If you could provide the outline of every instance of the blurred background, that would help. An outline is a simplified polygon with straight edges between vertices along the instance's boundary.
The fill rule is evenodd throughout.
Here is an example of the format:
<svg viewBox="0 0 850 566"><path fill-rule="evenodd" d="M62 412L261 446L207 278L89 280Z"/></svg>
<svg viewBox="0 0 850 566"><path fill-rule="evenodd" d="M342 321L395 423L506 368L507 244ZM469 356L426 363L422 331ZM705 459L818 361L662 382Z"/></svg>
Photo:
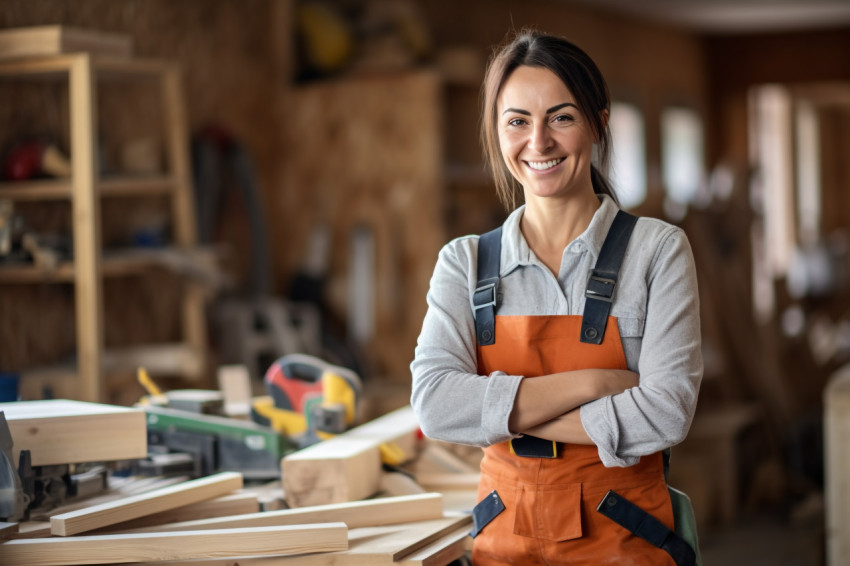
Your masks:
<svg viewBox="0 0 850 566"><path fill-rule="evenodd" d="M485 0L2 0L0 29L61 24L95 33L89 48L111 57L166 61L181 72L182 99L162 97L154 80L128 81L118 69L94 78L94 158L100 178L116 180L91 205L89 218L52 192L50 181L68 177L73 158L74 87L66 81L20 79L39 74L0 67L0 148L3 152L0 208L0 370L29 400L49 395L131 405L141 395L131 371L142 359L165 384L207 387L220 364L244 363L258 382L271 362L287 352L309 352L354 369L363 379L373 416L408 403L412 353L426 307L425 294L438 251L451 237L490 230L505 217L484 167L477 139L479 88L488 56L510 30L530 26L569 38L590 53L610 83L614 156L611 173L623 206L637 214L660 217L684 227L695 253L700 286L705 374L697 415L689 439L674 451L671 482L692 496L708 564L824 564L827 529L825 422L830 385L850 358L850 290L847 283L850 216L850 3L824 0ZM83 251L73 232L92 224L97 277L85 279L69 265ZM189 181L192 201L175 208L162 187L171 174ZM169 136L185 140L190 154L174 152ZM834 476L850 478L850 469L835 467Z"/></svg>

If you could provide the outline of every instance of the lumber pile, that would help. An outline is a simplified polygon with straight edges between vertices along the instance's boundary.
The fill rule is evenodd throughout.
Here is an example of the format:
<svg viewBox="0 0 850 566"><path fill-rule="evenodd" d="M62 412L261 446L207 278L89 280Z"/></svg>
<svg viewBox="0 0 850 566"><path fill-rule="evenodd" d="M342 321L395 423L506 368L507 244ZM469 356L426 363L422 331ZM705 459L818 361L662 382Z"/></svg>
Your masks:
<svg viewBox="0 0 850 566"><path fill-rule="evenodd" d="M385 497L350 502L272 511L253 511L186 520L195 508L197 514L215 513L217 508L238 509L232 505L221 505L229 499L242 501L250 499L238 473L224 472L135 495L52 515L46 529L44 522L35 528L25 522L19 533L12 525L4 525L4 542L0 543L0 564L26 564L34 566L135 563L173 565L189 560L194 564L220 566L238 558L238 563L249 565L282 564L369 564L440 565L463 556L471 519L468 514L444 512L441 493L430 493ZM254 505L242 509L257 509L256 496Z"/></svg>
<svg viewBox="0 0 850 566"><path fill-rule="evenodd" d="M20 524L0 524L0 564L24 564L42 566L128 563L173 566L191 561L195 566L336 565L368 565L443 566L467 554L470 545L471 509L475 501L477 467L445 446L422 440L410 407L405 407L333 438L285 457L281 462L281 481L257 487L244 484L241 473L223 472L195 479L153 481L137 480L145 487L134 487L130 481L123 488L50 511L48 515ZM282 508L261 505L259 500L275 490L279 493ZM395 457L398 471L390 472L383 464ZM451 501L445 505L444 492Z"/></svg>

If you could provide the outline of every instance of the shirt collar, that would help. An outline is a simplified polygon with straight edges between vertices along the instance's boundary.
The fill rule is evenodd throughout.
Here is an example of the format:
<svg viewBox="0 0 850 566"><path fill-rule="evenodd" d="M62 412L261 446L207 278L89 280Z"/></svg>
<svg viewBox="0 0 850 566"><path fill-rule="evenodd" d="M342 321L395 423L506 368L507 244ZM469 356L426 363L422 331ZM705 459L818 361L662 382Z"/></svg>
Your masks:
<svg viewBox="0 0 850 566"><path fill-rule="evenodd" d="M503 231L502 242L503 246L501 275L506 275L519 266L524 265L529 265L535 262L534 257L520 229L520 222L526 206L522 205L512 212L503 224ZM619 209L617 205L609 195L597 195L600 199L601 203L586 230L575 239L570 245L574 245L578 242L582 242L587 248L590 253L594 264L611 225Z"/></svg>

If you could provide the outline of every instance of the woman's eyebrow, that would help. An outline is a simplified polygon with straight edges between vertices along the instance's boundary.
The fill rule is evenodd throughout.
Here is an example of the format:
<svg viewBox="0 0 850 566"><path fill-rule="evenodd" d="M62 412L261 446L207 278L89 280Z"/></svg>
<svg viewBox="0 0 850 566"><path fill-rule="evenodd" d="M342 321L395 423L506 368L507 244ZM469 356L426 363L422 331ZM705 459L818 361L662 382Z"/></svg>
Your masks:
<svg viewBox="0 0 850 566"><path fill-rule="evenodd" d="M547 110L545 114L550 114L565 107L569 106L578 109L578 108L575 104L568 102L566 102L552 107Z"/></svg>
<svg viewBox="0 0 850 566"><path fill-rule="evenodd" d="M566 102L547 109L546 114L550 114L559 110L565 107L572 107L578 109L578 107L574 103ZM529 116L532 114L529 111L510 107L504 110L502 114L505 114L511 112Z"/></svg>
<svg viewBox="0 0 850 566"><path fill-rule="evenodd" d="M531 116L531 113L529 111L513 108L508 108L503 111L503 115L510 112L517 113L528 116Z"/></svg>

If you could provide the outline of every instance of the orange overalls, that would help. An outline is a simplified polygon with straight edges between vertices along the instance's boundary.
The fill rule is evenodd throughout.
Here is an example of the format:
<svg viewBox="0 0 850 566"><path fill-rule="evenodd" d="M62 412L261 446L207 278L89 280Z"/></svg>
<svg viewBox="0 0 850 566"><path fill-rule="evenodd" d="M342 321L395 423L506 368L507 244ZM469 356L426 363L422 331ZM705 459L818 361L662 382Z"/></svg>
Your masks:
<svg viewBox="0 0 850 566"><path fill-rule="evenodd" d="M596 510L610 489L638 506L672 530L674 526L673 511L666 484L662 453L645 456L635 466L606 468L599 459L596 446L562 444L554 458L521 457L511 453L509 441L484 448L478 497L480 504L492 507L488 518L474 538L473 565L480 566L499 564L596 565L604 564L660 566L676 564L669 553L632 533ZM530 377L586 368L628 369L615 316L609 317L600 345L581 342L582 315L542 316L496 316L495 320L495 344L478 346L478 373L483 376L499 370L509 374Z"/></svg>

